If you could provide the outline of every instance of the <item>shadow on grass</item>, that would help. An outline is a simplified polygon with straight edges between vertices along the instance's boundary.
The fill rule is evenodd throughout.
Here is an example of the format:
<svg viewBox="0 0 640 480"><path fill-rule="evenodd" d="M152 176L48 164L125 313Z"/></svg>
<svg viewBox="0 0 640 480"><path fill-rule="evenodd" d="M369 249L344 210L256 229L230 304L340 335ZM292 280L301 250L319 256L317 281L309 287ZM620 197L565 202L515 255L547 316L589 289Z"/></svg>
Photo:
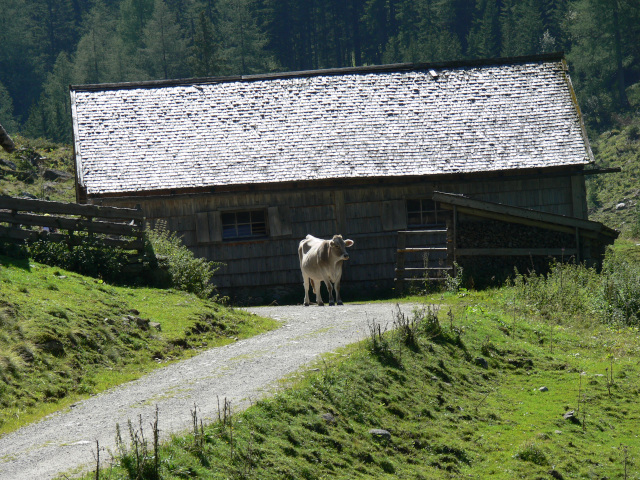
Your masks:
<svg viewBox="0 0 640 480"><path fill-rule="evenodd" d="M25 257L13 256L0 255L0 266L9 267L19 268L30 272L30 264L29 259Z"/></svg>

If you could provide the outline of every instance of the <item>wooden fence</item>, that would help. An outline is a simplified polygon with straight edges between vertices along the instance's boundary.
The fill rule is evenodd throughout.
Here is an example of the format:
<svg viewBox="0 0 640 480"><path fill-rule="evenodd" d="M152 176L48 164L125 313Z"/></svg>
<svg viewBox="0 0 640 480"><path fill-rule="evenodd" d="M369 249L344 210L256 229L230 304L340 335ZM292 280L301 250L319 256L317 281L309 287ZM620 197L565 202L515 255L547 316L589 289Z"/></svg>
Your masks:
<svg viewBox="0 0 640 480"><path fill-rule="evenodd" d="M12 241L17 243L32 240L43 239L54 242L64 242L70 245L79 244L83 238L76 233L84 232L106 246L117 247L133 252L130 256L130 264L140 263L144 255L144 217L141 209L123 208L56 202L0 196L0 239Z"/></svg>

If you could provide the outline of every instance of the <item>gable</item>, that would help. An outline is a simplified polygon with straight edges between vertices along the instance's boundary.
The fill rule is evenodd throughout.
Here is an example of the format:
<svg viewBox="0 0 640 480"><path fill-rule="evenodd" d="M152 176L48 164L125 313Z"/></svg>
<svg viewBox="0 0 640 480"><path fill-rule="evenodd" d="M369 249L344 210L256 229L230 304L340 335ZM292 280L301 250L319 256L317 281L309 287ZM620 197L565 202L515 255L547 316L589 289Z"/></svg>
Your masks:
<svg viewBox="0 0 640 480"><path fill-rule="evenodd" d="M402 66L255 77L97 86L74 86L71 91L78 184L89 196L264 183L341 179L435 175L583 165L593 160L561 57L499 63Z"/></svg>

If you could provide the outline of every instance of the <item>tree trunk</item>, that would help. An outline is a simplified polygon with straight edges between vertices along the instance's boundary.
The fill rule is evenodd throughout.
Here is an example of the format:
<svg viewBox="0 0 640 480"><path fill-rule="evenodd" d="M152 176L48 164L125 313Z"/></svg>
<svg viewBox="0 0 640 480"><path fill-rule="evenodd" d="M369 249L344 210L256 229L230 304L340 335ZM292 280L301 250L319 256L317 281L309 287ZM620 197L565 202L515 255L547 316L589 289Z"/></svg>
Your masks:
<svg viewBox="0 0 640 480"><path fill-rule="evenodd" d="M9 153L11 153L16 150L15 149L15 145L13 141L1 124L0 126L0 144L5 151Z"/></svg>

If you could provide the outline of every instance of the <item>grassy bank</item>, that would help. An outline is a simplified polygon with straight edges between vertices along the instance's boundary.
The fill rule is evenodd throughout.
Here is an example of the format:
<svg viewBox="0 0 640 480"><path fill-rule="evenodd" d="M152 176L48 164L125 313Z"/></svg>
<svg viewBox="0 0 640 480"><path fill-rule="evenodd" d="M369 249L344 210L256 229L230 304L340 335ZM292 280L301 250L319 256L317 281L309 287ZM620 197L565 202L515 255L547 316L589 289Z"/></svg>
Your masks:
<svg viewBox="0 0 640 480"><path fill-rule="evenodd" d="M191 356L202 348L220 345L251 336L276 326L276 322L237 311L183 292L148 288L127 288L108 285L100 280L32 262L0 256L0 414L0 433L6 433L87 396L138 377L167 362Z"/></svg>
<svg viewBox="0 0 640 480"><path fill-rule="evenodd" d="M384 326L371 325L369 340L329 357L291 383L290 387L238 414L221 399L220 422L203 427L198 421L196 409L183 415L193 417L194 430L154 450L153 445L133 441L124 425L117 464L99 473L102 479L145 478L261 479L446 478L639 478L637 458L640 446L636 428L640 419L640 368L637 360L640 348L637 325L599 310L598 302L586 304L582 299L600 296L596 289L606 277L581 267L557 268L549 278L523 277L512 286L490 291L439 295L421 299L426 308L411 318L396 316L397 331L384 333Z"/></svg>

